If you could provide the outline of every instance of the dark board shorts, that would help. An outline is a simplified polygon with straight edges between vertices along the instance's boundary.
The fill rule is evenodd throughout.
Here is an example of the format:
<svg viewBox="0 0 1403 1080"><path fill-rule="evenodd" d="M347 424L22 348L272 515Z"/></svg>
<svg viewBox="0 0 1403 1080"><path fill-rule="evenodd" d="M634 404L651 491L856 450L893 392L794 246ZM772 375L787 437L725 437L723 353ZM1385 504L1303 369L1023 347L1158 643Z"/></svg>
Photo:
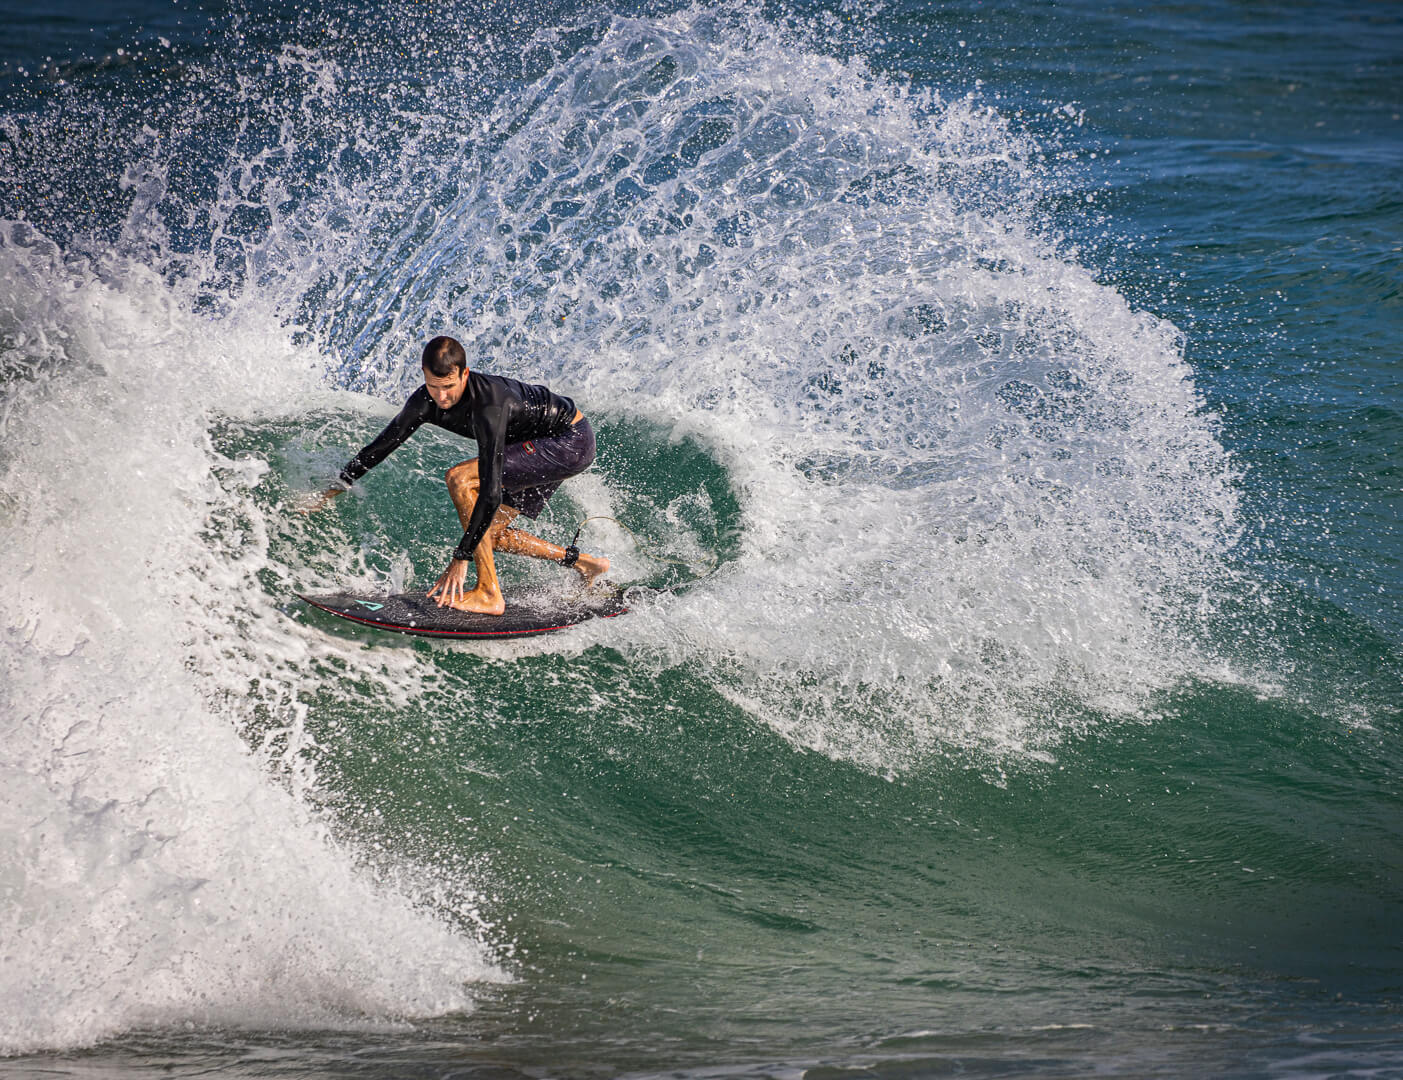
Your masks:
<svg viewBox="0 0 1403 1080"><path fill-rule="evenodd" d="M596 444L594 433L587 419L583 418L562 435L509 444L505 447L503 472L504 504L533 519L538 516L562 481L587 469L595 458Z"/></svg>

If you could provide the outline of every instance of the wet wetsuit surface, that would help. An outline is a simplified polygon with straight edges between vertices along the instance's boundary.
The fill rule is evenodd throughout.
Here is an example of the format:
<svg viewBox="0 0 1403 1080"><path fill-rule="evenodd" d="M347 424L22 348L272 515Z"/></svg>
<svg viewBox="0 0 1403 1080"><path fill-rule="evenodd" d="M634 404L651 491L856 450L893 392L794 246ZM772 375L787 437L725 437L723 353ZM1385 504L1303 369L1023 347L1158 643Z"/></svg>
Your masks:
<svg viewBox="0 0 1403 1080"><path fill-rule="evenodd" d="M479 495L465 532L454 553L454 559L470 559L503 501L503 463L506 444L559 436L570 429L577 408L572 400L554 394L546 387L470 370L466 390L457 404L446 410L436 405L423 385L413 393L401 411L379 435L353 458L340 473L341 481L349 485L382 461L425 422L477 441L479 457Z"/></svg>

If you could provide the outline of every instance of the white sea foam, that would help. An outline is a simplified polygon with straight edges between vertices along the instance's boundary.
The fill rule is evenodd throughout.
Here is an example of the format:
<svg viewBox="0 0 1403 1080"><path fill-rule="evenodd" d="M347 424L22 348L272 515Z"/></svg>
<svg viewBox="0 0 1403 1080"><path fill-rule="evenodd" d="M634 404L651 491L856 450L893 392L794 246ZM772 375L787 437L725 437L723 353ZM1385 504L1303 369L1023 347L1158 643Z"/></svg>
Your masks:
<svg viewBox="0 0 1403 1080"><path fill-rule="evenodd" d="M879 769L908 766L940 747L1039 753L1096 712L1137 713L1152 692L1201 667L1195 622L1212 611L1221 555L1235 540L1234 472L1193 384L1179 332L1100 283L1037 225L1037 207L1054 191L1037 143L981 102L906 93L853 62L823 56L760 20L691 9L665 20L613 19L523 96L506 99L484 126L490 151L480 162L450 164L458 183L419 211L375 272L387 297L415 296L376 348L347 356L347 377L390 394L403 387L401 356L433 327L452 326L496 365L571 386L593 408L640 415L704 442L724 465L741 502L740 555L700 588L608 635L631 637L636 659L709 668L717 689L799 743Z"/></svg>
<svg viewBox="0 0 1403 1080"><path fill-rule="evenodd" d="M220 459L208 436L213 414L276 412L284 401L317 395L317 372L277 325L255 317L210 322L190 315L168 285L146 268L117 257L101 268L70 260L26 225L5 222L0 228L0 315L7 336L5 410L0 429L0 745L0 942L0 1053L85 1043L138 1024L179 1022L319 1024L438 1013L470 1007L469 981L499 976L480 943L371 877L297 796L309 779L299 745L304 691L337 646L281 616L257 580L267 541L246 491L266 465ZM279 783L239 736L257 710L282 730L286 759Z"/></svg>

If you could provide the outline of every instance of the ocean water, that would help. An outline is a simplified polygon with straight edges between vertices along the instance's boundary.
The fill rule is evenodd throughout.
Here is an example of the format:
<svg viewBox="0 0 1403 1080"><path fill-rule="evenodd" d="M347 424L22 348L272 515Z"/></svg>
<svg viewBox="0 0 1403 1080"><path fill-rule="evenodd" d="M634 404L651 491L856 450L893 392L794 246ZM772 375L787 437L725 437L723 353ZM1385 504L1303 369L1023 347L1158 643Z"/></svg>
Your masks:
<svg viewBox="0 0 1403 1080"><path fill-rule="evenodd" d="M1403 12L1386 3L1088 3L496 4L5 1L0 13L0 1076L468 1077L1403 1076ZM459 536L441 477L472 445L424 430L326 513L308 518L294 508L381 427L416 381L419 344L440 331L461 337L473 363L575 396L601 437L597 465L556 496L538 531L609 555L614 581L652 587L627 617L524 643L427 644L337 625L296 600L297 590L428 586ZM569 587L560 568L502 560L507 589Z"/></svg>

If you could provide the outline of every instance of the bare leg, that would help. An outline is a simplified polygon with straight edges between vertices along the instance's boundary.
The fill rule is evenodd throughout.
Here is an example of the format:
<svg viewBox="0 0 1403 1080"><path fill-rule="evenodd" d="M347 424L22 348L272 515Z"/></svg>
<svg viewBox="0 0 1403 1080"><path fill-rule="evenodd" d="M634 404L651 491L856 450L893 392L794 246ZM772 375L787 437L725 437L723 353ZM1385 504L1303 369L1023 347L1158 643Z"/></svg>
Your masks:
<svg viewBox="0 0 1403 1080"><path fill-rule="evenodd" d="M519 512L509 507L500 507L487 533L474 552L474 561L478 578L476 587L454 606L462 610L500 614L506 609L495 566L494 549L558 562L565 557L566 549L509 525ZM445 475L448 489L463 528L467 528L479 491L478 459L471 459L455 466ZM588 586L609 569L609 559L581 553L575 566Z"/></svg>
<svg viewBox="0 0 1403 1080"><path fill-rule="evenodd" d="M565 548L535 536L519 528L505 527L496 542L496 550L559 562L567 555ZM584 579L586 585L591 584L610 568L609 559L581 552L574 566Z"/></svg>
<svg viewBox="0 0 1403 1080"><path fill-rule="evenodd" d="M488 531L472 554L477 575L477 583L474 589L464 595L462 600L452 605L459 610L497 615L504 613L505 604L496 570L493 549L496 536L516 515L516 511L503 507L498 510ZM476 503L480 485L477 459L471 459L451 468L446 475L447 486L462 526L466 530Z"/></svg>

